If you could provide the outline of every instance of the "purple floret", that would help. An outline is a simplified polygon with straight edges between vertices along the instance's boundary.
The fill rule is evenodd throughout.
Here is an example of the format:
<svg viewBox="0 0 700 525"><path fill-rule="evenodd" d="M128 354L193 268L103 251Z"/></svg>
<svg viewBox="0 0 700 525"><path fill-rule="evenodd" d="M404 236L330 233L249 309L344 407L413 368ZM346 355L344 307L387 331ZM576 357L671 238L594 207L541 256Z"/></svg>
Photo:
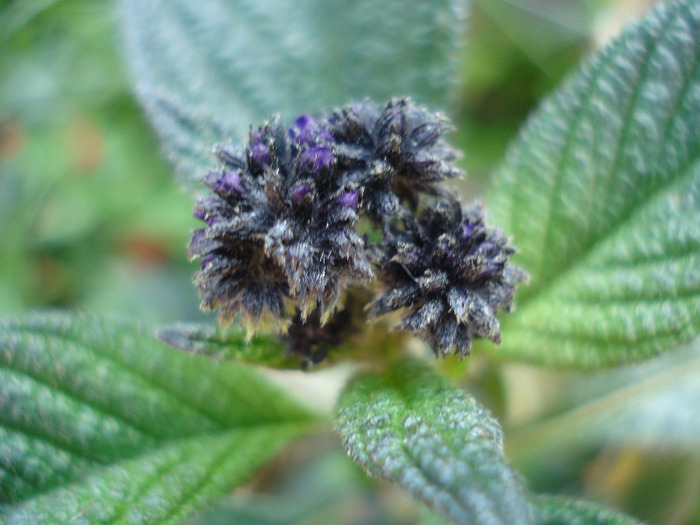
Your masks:
<svg viewBox="0 0 700 525"><path fill-rule="evenodd" d="M313 147L306 150L301 154L300 164L306 168L310 169L314 172L318 172L322 169L327 169L331 167L333 163L333 155L330 148L320 146L322 147Z"/></svg>
<svg viewBox="0 0 700 525"><path fill-rule="evenodd" d="M314 118L308 115L302 115L296 120L294 125L289 129L288 133L293 145L297 147L302 146L313 146L322 142L328 142L333 140L332 136L326 127L318 124Z"/></svg>
<svg viewBox="0 0 700 525"><path fill-rule="evenodd" d="M230 171L232 172L227 172L221 177L216 180L212 186L213 189L218 192L223 191L227 193L235 193L242 196L245 191L241 179L240 173L236 171Z"/></svg>
<svg viewBox="0 0 700 525"><path fill-rule="evenodd" d="M269 163L270 159L267 147L263 143L259 142L255 142L251 144L251 155L255 162L261 165L265 165Z"/></svg>
<svg viewBox="0 0 700 525"><path fill-rule="evenodd" d="M475 227L476 226L466 222L462 224L462 233L461 238L465 241L469 239L475 228Z"/></svg>
<svg viewBox="0 0 700 525"><path fill-rule="evenodd" d="M310 193L310 187L307 183L303 183L297 187L292 191L292 201L295 205L299 203Z"/></svg>
<svg viewBox="0 0 700 525"><path fill-rule="evenodd" d="M355 209L358 204L358 195L357 191L351 190L341 194L337 199L338 204L343 207Z"/></svg>

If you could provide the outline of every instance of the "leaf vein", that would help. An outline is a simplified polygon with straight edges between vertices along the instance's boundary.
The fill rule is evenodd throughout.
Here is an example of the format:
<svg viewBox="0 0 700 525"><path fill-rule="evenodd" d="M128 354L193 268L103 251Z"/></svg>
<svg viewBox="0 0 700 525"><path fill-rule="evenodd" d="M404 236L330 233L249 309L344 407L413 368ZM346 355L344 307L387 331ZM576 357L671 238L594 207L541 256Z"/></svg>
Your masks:
<svg viewBox="0 0 700 525"><path fill-rule="evenodd" d="M18 333L23 331L30 333L52 337L58 340L67 340L86 351L86 353L98 355L116 367L144 381L155 391L160 392L178 404L187 408L213 423L218 427L223 427L222 423L211 416L202 412L200 408L194 405L185 398L173 390L153 381L153 377L150 377L141 370L129 366L110 353L103 351L106 350L99 345L89 346L87 342L73 335L46 327L39 329L26 325L21 327L17 326L13 327ZM105 346L109 346L109 343L105 342Z"/></svg>

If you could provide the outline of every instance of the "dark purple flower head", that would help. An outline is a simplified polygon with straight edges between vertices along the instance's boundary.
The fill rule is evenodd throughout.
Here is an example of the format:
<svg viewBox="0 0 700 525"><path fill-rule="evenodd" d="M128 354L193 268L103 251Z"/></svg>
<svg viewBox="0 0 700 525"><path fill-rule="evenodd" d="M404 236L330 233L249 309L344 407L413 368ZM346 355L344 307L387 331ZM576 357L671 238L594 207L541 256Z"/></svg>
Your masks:
<svg viewBox="0 0 700 525"><path fill-rule="evenodd" d="M407 307L407 314L396 328L409 331L425 339L432 347L436 355L446 355L453 349L463 357L470 353L471 341L474 337L484 337L500 343L499 323L495 315L502 310L509 312L517 284L526 279L526 273L507 262L515 251L501 230L484 225L482 206L474 205L462 210L457 200L453 198L441 201L435 208L429 208L418 218L407 214L403 218L401 227L393 224L387 226L383 243L382 273L389 290L369 305L371 315L376 316Z"/></svg>
<svg viewBox="0 0 700 525"><path fill-rule="evenodd" d="M342 195L349 206L353 196L345 190L352 182L346 173L336 169L331 148L320 144L320 127L311 117L301 117L289 134L274 120L251 132L247 148L221 146L217 152L222 164L221 170L208 174L204 182L217 197L199 201L194 216L205 221L208 227L196 232L190 244L190 257L202 260L201 270L195 276L206 309L218 309L223 322L238 314L252 323L269 318L282 328L290 321L285 303L298 303L302 318L316 311L323 321L331 312L343 288L349 284L369 280L373 274L365 253L364 241L353 229L358 216L355 212L337 205L338 195ZM294 150L288 136L303 145Z"/></svg>
<svg viewBox="0 0 700 525"><path fill-rule="evenodd" d="M367 100L336 111L327 120L329 129L335 140L334 152L339 165L356 170L364 188L363 204L368 215L376 222L384 222L387 218L398 216L405 205L413 211L417 208L420 195L441 195L444 190L440 185L443 180L460 176L463 172L453 164L460 154L444 140L444 135L452 129L448 120L443 116L416 105L408 98L397 98L389 101L381 111L372 103Z"/></svg>

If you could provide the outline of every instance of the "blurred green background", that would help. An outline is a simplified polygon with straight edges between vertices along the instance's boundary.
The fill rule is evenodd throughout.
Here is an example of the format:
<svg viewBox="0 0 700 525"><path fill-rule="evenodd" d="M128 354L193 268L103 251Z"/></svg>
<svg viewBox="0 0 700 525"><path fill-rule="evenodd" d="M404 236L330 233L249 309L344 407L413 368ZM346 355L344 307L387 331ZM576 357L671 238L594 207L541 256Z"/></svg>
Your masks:
<svg viewBox="0 0 700 525"><path fill-rule="evenodd" d="M130 81L120 56L121 41L116 3L84 0L36 0L0 2L0 246L0 312L50 306L63 306L102 311L128 311L156 320L199 319L196 294L188 279L192 269L185 260L188 230L197 225L191 217L192 200L176 186L152 133L133 96ZM468 45L463 56L462 85L452 112L459 130L455 140L466 153L464 163L472 176L464 187L479 193L492 166L499 160L507 143L541 95L549 91L595 40L594 31L606 17L621 17L623 3L571 0L489 1L475 1L469 20Z"/></svg>
<svg viewBox="0 0 700 525"><path fill-rule="evenodd" d="M185 260L189 230L195 227L192 198L179 188L161 155L158 143L132 94L131 83L120 55L121 42L116 3L90 0L0 1L0 313L16 313L30 309L64 307L103 312L125 312L156 322L203 320L195 290L189 280L194 267ZM462 57L461 85L451 112L458 130L453 140L465 153L463 163L470 176L459 187L467 195L480 195L510 140L541 97L557 85L586 52L602 44L626 22L642 15L652 2L648 0L478 0L472 3L467 44ZM569 381L569 376L511 369L501 370L475 360L469 375L470 387L505 423L517 428L509 452L535 489L595 498L656 523L700 523L700 462L697 457L670 453L654 454L629 447L563 450L560 456L530 454L531 443L518 448L517 425L546 412L542 386ZM300 443L291 454L259 474L243 491L269 493L244 503L235 498L203 521L223 524L232 510L251 519L240 523L290 523L274 517L295 515L303 523L410 523L421 518L399 493L365 479L339 449L335 436L327 435ZM535 401L505 407L508 389Z"/></svg>

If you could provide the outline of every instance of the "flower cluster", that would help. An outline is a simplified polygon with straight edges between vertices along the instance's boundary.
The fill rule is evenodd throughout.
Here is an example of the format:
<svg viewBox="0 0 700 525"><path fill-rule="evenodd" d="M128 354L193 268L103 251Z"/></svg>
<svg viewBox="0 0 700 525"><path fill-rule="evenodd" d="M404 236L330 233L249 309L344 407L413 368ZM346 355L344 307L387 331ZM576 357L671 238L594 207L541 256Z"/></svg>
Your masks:
<svg viewBox="0 0 700 525"><path fill-rule="evenodd" d="M417 218L411 215L404 216L399 224L390 224L385 233L380 267L389 290L369 305L370 315L377 316L402 308L408 308L408 313L396 327L424 338L431 345L436 355L446 355L454 348L463 358L470 353L473 336L488 338L496 343L500 342L499 323L495 314L501 310L509 312L517 284L526 278L526 273L507 262L514 250L501 230L484 225L482 205L476 204L462 210L457 200L449 198L438 203L436 207L427 209Z"/></svg>
<svg viewBox="0 0 700 525"><path fill-rule="evenodd" d="M370 282L378 274L389 289L369 306L371 316L406 307L410 313L397 327L422 336L443 356L453 348L466 356L473 336L487 337L498 343L497 311L509 309L516 285L525 275L507 262L513 251L502 232L485 226L478 206L462 211L455 197L441 183L462 173L454 164L459 155L443 137L452 128L444 116L430 112L405 98L397 98L381 108L366 100L321 117L300 116L288 130L275 119L250 132L247 146L224 145L216 149L221 166L203 179L211 193L197 202L194 215L206 225L194 231L189 247L190 258L201 260L201 268L195 276L204 309L217 310L223 323L238 315L250 328L269 322L284 331L291 323L287 337L291 350L310 362L317 362L337 340L348 313L346 308L326 325L346 287ZM373 246L358 231L361 225L384 234L382 243Z"/></svg>

